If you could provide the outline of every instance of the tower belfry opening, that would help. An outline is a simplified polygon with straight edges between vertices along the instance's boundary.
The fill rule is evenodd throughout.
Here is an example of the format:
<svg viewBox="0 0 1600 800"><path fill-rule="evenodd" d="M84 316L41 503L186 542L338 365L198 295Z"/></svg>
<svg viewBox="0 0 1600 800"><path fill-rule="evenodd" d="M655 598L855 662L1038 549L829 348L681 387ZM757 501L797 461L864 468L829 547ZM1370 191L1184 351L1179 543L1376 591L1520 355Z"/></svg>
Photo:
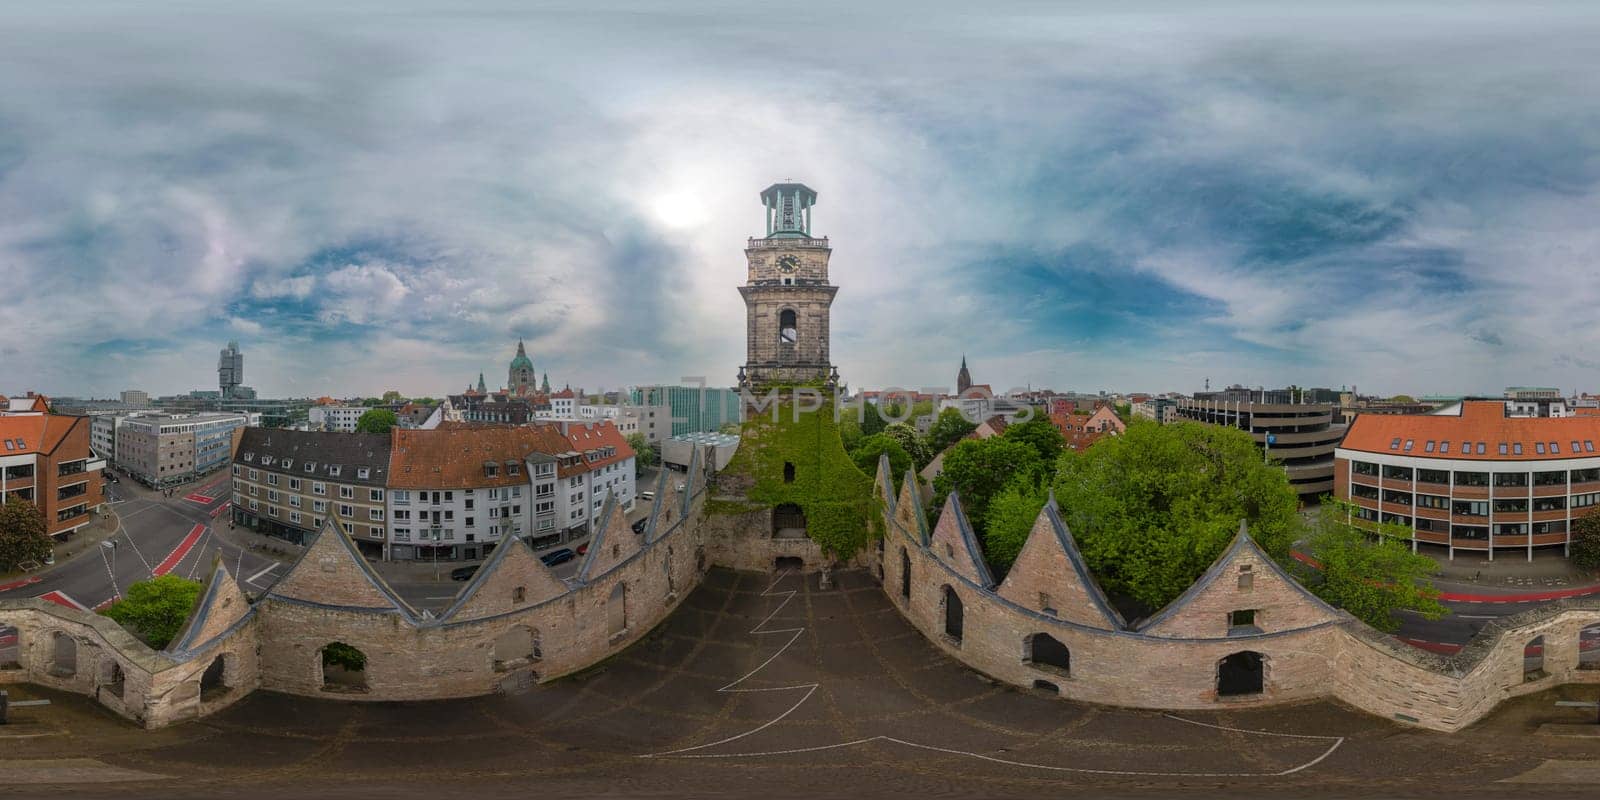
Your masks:
<svg viewBox="0 0 1600 800"><path fill-rule="evenodd" d="M801 183L785 182L772 185L760 193L765 213L765 236L749 238L747 246L747 282L738 288L747 305L747 359L739 374L739 387L759 396L775 385L812 385L832 389L839 380L829 355L830 307L838 288L830 283L828 270L831 251L827 238L813 236L812 215L818 193Z"/></svg>

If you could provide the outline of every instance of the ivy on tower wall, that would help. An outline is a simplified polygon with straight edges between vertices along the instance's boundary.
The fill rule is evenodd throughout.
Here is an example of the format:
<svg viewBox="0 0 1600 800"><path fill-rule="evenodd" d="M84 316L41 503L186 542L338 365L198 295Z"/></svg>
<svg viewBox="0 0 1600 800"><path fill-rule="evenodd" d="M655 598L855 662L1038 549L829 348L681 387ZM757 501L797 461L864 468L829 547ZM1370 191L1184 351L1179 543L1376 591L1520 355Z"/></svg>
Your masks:
<svg viewBox="0 0 1600 800"><path fill-rule="evenodd" d="M872 477L862 472L844 450L830 401L816 411L802 412L796 417L793 405L787 401L779 405L776 422L770 408L742 425L740 447L717 481L724 490L743 491L746 501L769 508L786 503L797 504L805 514L808 536L835 559L849 559L881 533L873 522L877 516ZM786 464L793 465L793 481L785 481Z"/></svg>

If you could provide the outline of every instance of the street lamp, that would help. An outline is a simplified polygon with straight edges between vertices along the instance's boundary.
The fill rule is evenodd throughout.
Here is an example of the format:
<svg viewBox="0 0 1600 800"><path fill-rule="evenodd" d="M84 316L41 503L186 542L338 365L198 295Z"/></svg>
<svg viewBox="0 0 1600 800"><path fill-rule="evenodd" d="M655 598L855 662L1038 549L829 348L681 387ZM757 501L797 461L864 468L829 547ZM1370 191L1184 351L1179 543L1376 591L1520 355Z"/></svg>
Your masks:
<svg viewBox="0 0 1600 800"><path fill-rule="evenodd" d="M442 528L438 527L434 527L429 530L429 535L434 543L432 549L436 583L440 578L438 560L438 552L442 538Z"/></svg>

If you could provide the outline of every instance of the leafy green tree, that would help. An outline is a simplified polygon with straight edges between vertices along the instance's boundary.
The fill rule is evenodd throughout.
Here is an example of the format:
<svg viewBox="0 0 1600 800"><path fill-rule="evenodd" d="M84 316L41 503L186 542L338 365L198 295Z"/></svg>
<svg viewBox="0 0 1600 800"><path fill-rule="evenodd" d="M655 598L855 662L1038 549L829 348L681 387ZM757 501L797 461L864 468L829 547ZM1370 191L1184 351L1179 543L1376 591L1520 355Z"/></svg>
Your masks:
<svg viewBox="0 0 1600 800"><path fill-rule="evenodd" d="M1570 547L1570 558L1574 564L1583 569L1592 570L1600 569L1600 508L1584 514L1572 522L1572 539Z"/></svg>
<svg viewBox="0 0 1600 800"><path fill-rule="evenodd" d="M382 405L384 401L380 398L363 398L359 404L369 408Z"/></svg>
<svg viewBox="0 0 1600 800"><path fill-rule="evenodd" d="M177 634L189 616L203 587L199 582L168 574L129 585L124 598L112 604L101 613L117 622L154 649L165 648Z"/></svg>
<svg viewBox="0 0 1600 800"><path fill-rule="evenodd" d="M957 408L945 408L934 421L925 439L929 451L935 456L966 436L976 429L976 424L969 422Z"/></svg>
<svg viewBox="0 0 1600 800"><path fill-rule="evenodd" d="M333 642L322 648L322 658L324 666L335 666L340 667L350 672L359 672L364 670L366 663L366 656L358 649L350 645L339 642Z"/></svg>
<svg viewBox="0 0 1600 800"><path fill-rule="evenodd" d="M647 442L643 434L635 432L626 437L627 444L635 451L636 467L641 470L655 465L658 460L657 455Z"/></svg>
<svg viewBox="0 0 1600 800"><path fill-rule="evenodd" d="M1047 417L1036 417L1025 422L1009 425L1002 434L1004 438L1022 442L1033 448L1038 454L1042 464L1054 464L1066 448L1066 441L1064 436Z"/></svg>
<svg viewBox="0 0 1600 800"><path fill-rule="evenodd" d="M1389 399L1394 403L1405 404L1415 404L1416 402L1412 396L1404 394L1398 394Z"/></svg>
<svg viewBox="0 0 1600 800"><path fill-rule="evenodd" d="M1437 564L1426 556L1412 553L1409 545L1410 529L1393 523L1382 525L1375 539L1349 522L1352 507L1348 502L1326 497L1304 543L1305 552L1317 562L1315 568L1302 563L1293 567L1312 591L1329 603L1348 612L1379 630L1394 632L1401 622L1394 612L1404 609L1417 612L1427 619L1438 619L1449 612L1438 600L1440 593L1427 578L1437 571Z"/></svg>
<svg viewBox="0 0 1600 800"><path fill-rule="evenodd" d="M355 430L359 433L388 433L398 422L398 418L395 412L385 409L375 408L364 413L358 419Z"/></svg>
<svg viewBox="0 0 1600 800"><path fill-rule="evenodd" d="M981 535L987 522L990 501L1015 479L1037 482L1045 467L1036 451L1026 443L999 437L972 439L959 442L945 454L942 471L935 480L935 506L940 510L952 490L959 490L962 506L969 520Z"/></svg>
<svg viewBox="0 0 1600 800"><path fill-rule="evenodd" d="M851 458L862 471L871 476L876 476L880 455L888 454L891 472L898 486L906 471L913 466L912 458L899 443L896 439L886 434L881 433L863 438L857 448L851 451Z"/></svg>
<svg viewBox="0 0 1600 800"><path fill-rule="evenodd" d="M881 407L877 405L869 404L861 421L860 426L863 436L870 436L881 433L889 426L889 419L897 418L903 413L901 407L897 404L891 404Z"/></svg>
<svg viewBox="0 0 1600 800"><path fill-rule="evenodd" d="M910 455L914 468L920 471L931 460L932 456L922 438L910 424L904 423L894 423L885 428L883 433L898 442L905 451Z"/></svg>
<svg viewBox="0 0 1600 800"><path fill-rule="evenodd" d="M22 564L29 561L42 561L52 553L53 543L47 532L45 519L37 506L12 494L0 508L0 572L8 572L16 569Z"/></svg>
<svg viewBox="0 0 1600 800"><path fill-rule="evenodd" d="M396 390L387 390L382 396L380 401L384 404L391 404L403 402L405 398Z"/></svg>
<svg viewBox="0 0 1600 800"><path fill-rule="evenodd" d="M864 437L860 423L847 408L841 415L838 426L841 442L848 453L854 451Z"/></svg>
<svg viewBox="0 0 1600 800"><path fill-rule="evenodd" d="M986 559L999 578L1011 568L1030 534L1034 524L1047 499L1047 491L1025 475L1010 482L991 500L985 521L983 542Z"/></svg>
<svg viewBox="0 0 1600 800"><path fill-rule="evenodd" d="M1113 411L1125 425L1133 420L1132 411L1130 403L1113 403Z"/></svg>
<svg viewBox="0 0 1600 800"><path fill-rule="evenodd" d="M1077 538L1086 561L1108 592L1128 597L1152 610L1166 604L1189 587L1222 552L1245 519L1256 542L1274 558L1285 559L1297 520L1297 497L1282 469L1264 463L1249 433L1234 429L1190 423L1159 424L1136 419L1122 436L1102 438L1094 447L1062 457L1055 485L1056 498L1064 516Z"/></svg>

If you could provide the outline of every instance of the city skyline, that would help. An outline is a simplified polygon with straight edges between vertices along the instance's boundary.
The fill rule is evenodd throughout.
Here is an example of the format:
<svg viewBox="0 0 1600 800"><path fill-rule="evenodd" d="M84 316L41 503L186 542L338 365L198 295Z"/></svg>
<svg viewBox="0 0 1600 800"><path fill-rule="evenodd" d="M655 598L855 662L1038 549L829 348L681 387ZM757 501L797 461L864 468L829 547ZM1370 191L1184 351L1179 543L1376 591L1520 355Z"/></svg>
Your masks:
<svg viewBox="0 0 1600 800"><path fill-rule="evenodd" d="M713 386L733 385L745 334L738 285L745 237L762 235L759 189L790 177L819 191L815 230L835 247L833 359L850 387L949 385L964 352L979 383L1081 390L1193 391L1211 384L1357 386L1370 393L1489 393L1518 383L1589 392L1600 336L1578 323L1596 302L1597 106L1587 86L1596 22L1577 6L1513 12L1485 5L1437 19L1425 7L1302 11L1292 19L1260 6L1209 7L1204 14L1047 14L1035 6L1001 7L976 20L949 8L918 8L916 37L899 37L906 9L815 6L785 11L789 25L828 24L836 35L799 46L762 11L703 6L554 15L480 6L498 20L492 29L423 4L327 14L284 6L261 18L190 13L175 6L67 18L40 7L15 13L0 48L0 261L11 280L0 314L13 339L0 346L5 390L107 396L131 387L167 394L214 387L217 348L239 339L261 396L401 393L438 396L506 363L518 338L557 385L614 387L704 375Z"/></svg>

